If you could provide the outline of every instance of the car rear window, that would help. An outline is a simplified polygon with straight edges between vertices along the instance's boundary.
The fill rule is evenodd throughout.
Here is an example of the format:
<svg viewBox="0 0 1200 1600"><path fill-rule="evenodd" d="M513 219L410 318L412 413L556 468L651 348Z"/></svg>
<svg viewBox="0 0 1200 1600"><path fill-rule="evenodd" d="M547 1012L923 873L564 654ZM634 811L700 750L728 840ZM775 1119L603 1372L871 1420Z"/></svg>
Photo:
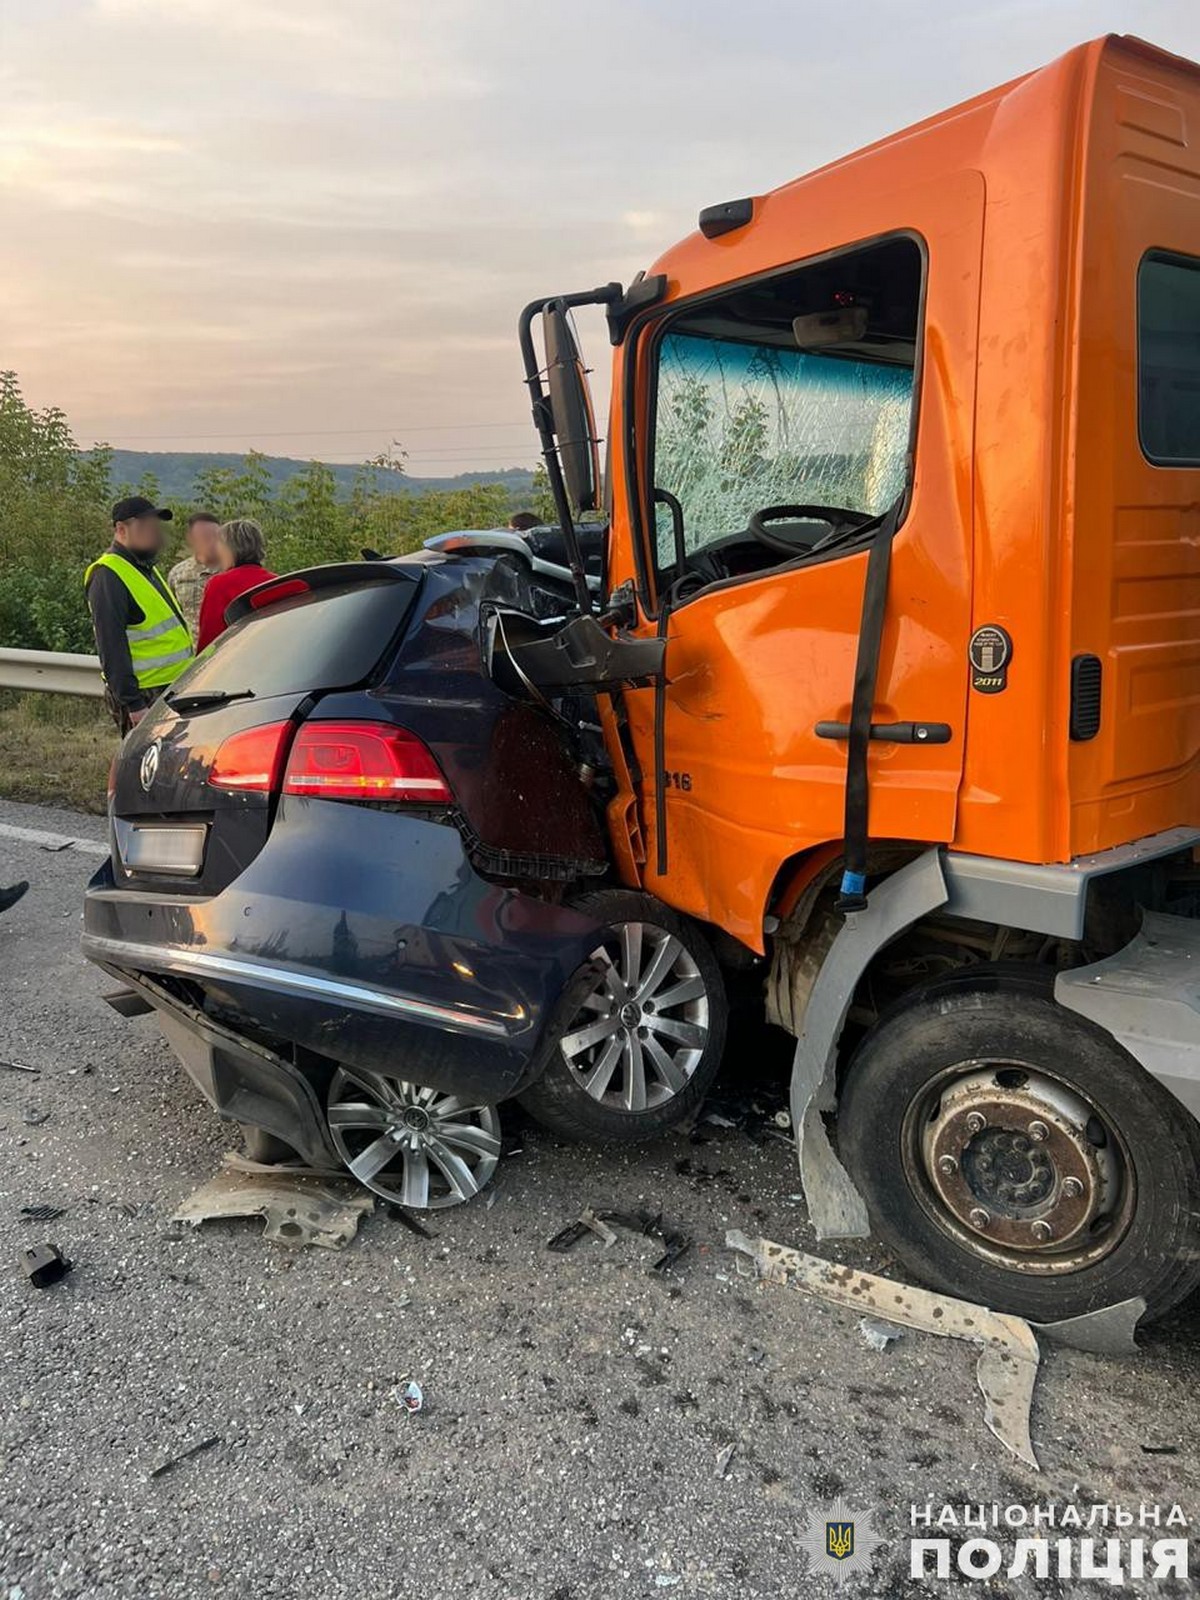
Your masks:
<svg viewBox="0 0 1200 1600"><path fill-rule="evenodd" d="M413 582L389 581L338 589L323 589L289 598L233 624L172 687L172 695L218 691L237 692L249 689L258 697L351 687L369 678L403 622L417 589Z"/></svg>

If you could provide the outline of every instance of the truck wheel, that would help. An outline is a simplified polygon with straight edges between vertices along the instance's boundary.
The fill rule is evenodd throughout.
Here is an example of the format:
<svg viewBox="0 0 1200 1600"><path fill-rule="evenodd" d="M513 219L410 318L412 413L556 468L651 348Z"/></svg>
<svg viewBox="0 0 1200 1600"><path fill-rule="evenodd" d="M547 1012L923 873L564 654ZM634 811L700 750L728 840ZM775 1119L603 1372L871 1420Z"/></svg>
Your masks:
<svg viewBox="0 0 1200 1600"><path fill-rule="evenodd" d="M576 900L576 907L605 925L606 931L592 957L595 972L570 1014L559 1022L541 1048L541 1072L519 1100L545 1126L566 1137L586 1141L631 1142L648 1139L681 1122L699 1106L719 1068L725 1040L727 1005L721 971L706 939L694 925L651 897L631 891L599 891Z"/></svg>
<svg viewBox="0 0 1200 1600"><path fill-rule="evenodd" d="M964 972L909 997L871 1029L851 1062L838 1117L839 1147L849 1171L863 1193L877 1233L915 1276L958 1296L1041 1322L1071 1317L1136 1296L1146 1298L1149 1316L1160 1316L1200 1282L1200 1134L1183 1108L1104 1032L1056 1003L1040 977L972 977Z"/></svg>

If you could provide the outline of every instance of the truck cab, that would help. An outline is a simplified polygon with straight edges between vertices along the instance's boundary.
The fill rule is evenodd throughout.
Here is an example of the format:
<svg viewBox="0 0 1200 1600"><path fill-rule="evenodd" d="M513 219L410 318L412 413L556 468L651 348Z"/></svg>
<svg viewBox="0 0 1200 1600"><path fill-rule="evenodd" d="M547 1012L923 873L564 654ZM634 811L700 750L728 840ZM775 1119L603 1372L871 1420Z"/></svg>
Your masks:
<svg viewBox="0 0 1200 1600"><path fill-rule="evenodd" d="M767 963L766 1014L797 1036L792 1108L809 1205L822 1237L876 1229L926 1279L1039 1318L1138 1295L1160 1309L1195 1283L1200 1052L1200 188L1200 69L1131 38L1107 38L768 194L720 203L608 308L615 349L610 420L608 608L627 638L664 642L659 681L621 685L604 718L618 788L607 809L615 860L625 882L703 927L717 949ZM566 502L590 484L573 451L560 451ZM559 406L554 445L580 433Z"/></svg>

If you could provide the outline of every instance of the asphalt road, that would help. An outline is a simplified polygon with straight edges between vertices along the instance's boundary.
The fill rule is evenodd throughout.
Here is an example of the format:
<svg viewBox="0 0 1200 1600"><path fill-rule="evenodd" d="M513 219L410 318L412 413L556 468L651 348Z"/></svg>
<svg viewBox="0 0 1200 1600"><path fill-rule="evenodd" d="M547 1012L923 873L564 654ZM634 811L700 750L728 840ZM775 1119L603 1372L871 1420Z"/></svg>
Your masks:
<svg viewBox="0 0 1200 1600"><path fill-rule="evenodd" d="M512 1152L484 1201L431 1217L428 1239L377 1211L343 1252L268 1245L257 1221L216 1222L187 1233L169 1223L175 1206L213 1173L233 1137L190 1086L150 1019L121 1020L97 999L108 982L79 956L80 893L98 857L5 834L14 827L101 840L97 819L0 804L0 883L30 878L27 898L0 919L0 1058L38 1071L0 1070L0 1300L4 1324L0 1394L0 1597L351 1597L362 1600L418 1595L623 1600L627 1596L919 1595L953 1587L908 1578L909 1503L1176 1502L1200 1516L1198 1308L1148 1333L1137 1360L1046 1351L1032 1418L1042 1472L1020 1466L985 1429L970 1347L910 1332L882 1353L869 1348L854 1316L741 1276L722 1239L731 1227L887 1271L879 1251L815 1246L789 1148L782 1140L702 1123L700 1144L678 1135L630 1155L566 1147L505 1111ZM869 1579L806 1577L800 1537L839 1495L871 1513L881 1544ZM667 1275L648 1271L662 1247L630 1233L554 1255L545 1242L585 1206L661 1211L693 1244ZM26 1283L17 1259L24 1245L54 1238L76 1264L67 1280L43 1292ZM1096 1594L1108 1586L1022 1579L974 1588L1018 1596ZM394 1391L410 1375L424 1387L425 1409L406 1416ZM726 1094L752 1066L734 1045L724 1073ZM155 1477L153 1469L209 1439L220 1441ZM31 1204L64 1208L50 1224L21 1216ZM1182 1588L1146 1581L1125 1592L1170 1594Z"/></svg>

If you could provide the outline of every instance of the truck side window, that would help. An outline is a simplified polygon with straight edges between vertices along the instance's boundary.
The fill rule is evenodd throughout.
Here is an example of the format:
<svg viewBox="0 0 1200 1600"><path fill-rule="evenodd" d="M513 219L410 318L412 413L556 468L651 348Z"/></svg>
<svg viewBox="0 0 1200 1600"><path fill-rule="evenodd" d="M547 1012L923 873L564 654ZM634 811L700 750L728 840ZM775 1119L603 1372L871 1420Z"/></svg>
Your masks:
<svg viewBox="0 0 1200 1600"><path fill-rule="evenodd" d="M755 511L784 504L830 509L866 520L884 513L904 491L909 472L923 275L923 251L906 235L823 259L810 266L738 287L685 309L668 323L657 345L653 471L656 558L660 573L678 575L678 513L673 518L667 495L679 503L687 568L707 582L751 574L787 560L746 535L747 518ZM830 523L812 520L808 542L813 545L830 533ZM805 530L796 528L802 555Z"/></svg>
<svg viewBox="0 0 1200 1600"><path fill-rule="evenodd" d="M1138 425L1142 451L1151 462L1164 465L1200 465L1200 259L1154 250L1143 256L1138 273Z"/></svg>

